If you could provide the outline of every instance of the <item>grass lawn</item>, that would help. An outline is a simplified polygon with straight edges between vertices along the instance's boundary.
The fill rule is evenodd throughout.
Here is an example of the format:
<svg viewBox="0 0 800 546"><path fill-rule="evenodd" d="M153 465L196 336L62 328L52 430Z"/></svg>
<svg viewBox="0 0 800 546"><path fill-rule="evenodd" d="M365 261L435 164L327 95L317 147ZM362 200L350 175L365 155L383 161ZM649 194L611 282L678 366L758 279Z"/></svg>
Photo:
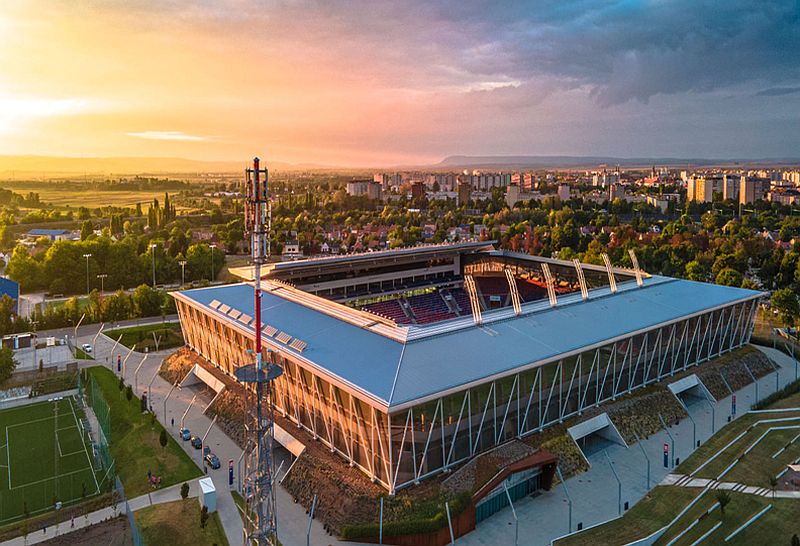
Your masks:
<svg viewBox="0 0 800 546"><path fill-rule="evenodd" d="M555 546L591 546L619 544L623 544L649 535L661 528L674 518L682 508L700 493L700 489L695 489L657 486L645 497L626 513L623 517L591 530L571 536L556 542Z"/></svg>
<svg viewBox="0 0 800 546"><path fill-rule="evenodd" d="M724 539L770 503L774 507L751 526L731 540L728 544L790 544L791 536L794 532L794 520L787 514L798 507L796 501L780 499L774 500L749 494L731 493L731 500L723 513L718 508L701 518L697 524L682 536L676 544L691 544L721 521L722 525L718 528L706 539L708 544L723 544ZM654 545L662 546L668 543L695 521L717 502L715 491L710 491L663 535ZM765 536L765 530L771 539Z"/></svg>
<svg viewBox="0 0 800 546"><path fill-rule="evenodd" d="M210 514L204 530L200 526L200 516L201 508L197 499L186 499L147 507L135 512L135 520L147 544L177 546L209 546L215 544L220 546L229 545L217 513Z"/></svg>
<svg viewBox="0 0 800 546"><path fill-rule="evenodd" d="M111 431L110 448L116 464L117 473L122 481L128 498L133 498L151 490L147 480L147 470L162 478L162 487L186 481L201 475L202 472L177 443L171 434L167 434L168 442L165 448L160 446L159 439L163 427L151 414L141 413L140 399L134 395L129 402L118 386L119 381L116 375L105 367L95 366L87 370L96 380L110 408L111 416Z"/></svg>
<svg viewBox="0 0 800 546"><path fill-rule="evenodd" d="M65 505L77 503L108 489L107 484L103 484L103 470L94 468L95 462L85 434L79 423L83 413L72 398L65 398L55 402L48 401L12 408L0 412L0 505L0 523L5 523L21 517L34 515L52 510L56 501L61 501Z"/></svg>
<svg viewBox="0 0 800 546"><path fill-rule="evenodd" d="M75 358L81 360L93 360L93 356L91 354L87 353L82 349L80 347L76 347L75 352Z"/></svg>
<svg viewBox="0 0 800 546"><path fill-rule="evenodd" d="M733 440L757 421L793 417L798 417L798 421L791 421L769 425L760 425L734 443L730 447L696 474L698 477L715 478L726 468L770 426L800 425L800 412L794 411L747 414L726 425L678 466L674 472L680 474L688 474L693 471L710 456ZM793 462L800 454L800 444L793 446L775 460L770 459L773 453L799 433L800 429L782 431L774 431L767 435L763 441L722 479L726 481L738 481L759 486L766 486L767 473L778 473L784 463ZM772 404L771 409L800 407L800 392Z"/></svg>
<svg viewBox="0 0 800 546"><path fill-rule="evenodd" d="M121 344L129 348L135 345L138 352L144 352L146 347L149 351L156 351L156 344L153 335L155 332L155 337L160 339L158 347L159 350L168 349L183 346L184 340L181 328L179 323L159 323L155 324L110 330L104 333L111 339L116 340L122 335Z"/></svg>

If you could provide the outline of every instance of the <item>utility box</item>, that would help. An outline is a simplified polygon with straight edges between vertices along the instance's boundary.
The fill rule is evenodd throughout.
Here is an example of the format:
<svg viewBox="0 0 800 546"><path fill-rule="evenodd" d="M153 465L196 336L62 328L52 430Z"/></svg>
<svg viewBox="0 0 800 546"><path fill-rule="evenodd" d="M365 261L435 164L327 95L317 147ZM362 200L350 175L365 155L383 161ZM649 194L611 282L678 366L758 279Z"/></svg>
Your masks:
<svg viewBox="0 0 800 546"><path fill-rule="evenodd" d="M216 490L211 477L198 479L199 491L199 500L201 507L203 506L207 507L209 513L212 513L216 511Z"/></svg>

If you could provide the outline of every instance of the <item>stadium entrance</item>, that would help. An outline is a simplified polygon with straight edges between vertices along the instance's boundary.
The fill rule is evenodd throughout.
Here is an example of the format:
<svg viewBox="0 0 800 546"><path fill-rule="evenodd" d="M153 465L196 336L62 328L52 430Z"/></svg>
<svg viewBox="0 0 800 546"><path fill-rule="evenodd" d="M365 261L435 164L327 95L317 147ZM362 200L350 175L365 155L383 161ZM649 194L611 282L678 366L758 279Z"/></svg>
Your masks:
<svg viewBox="0 0 800 546"><path fill-rule="evenodd" d="M476 491L472 498L475 509L475 524L481 522L509 505L509 498L512 503L527 496L538 494L542 490L550 489L558 460L556 456L546 451L533 448L517 441L513 441L477 457L455 472L442 483L446 488L458 484L464 485L475 479L477 469L490 464L495 465L497 470L494 476Z"/></svg>
<svg viewBox="0 0 800 546"><path fill-rule="evenodd" d="M685 408L698 404L705 404L708 402L717 402L696 374L692 374L668 385L669 390L675 395Z"/></svg>
<svg viewBox="0 0 800 546"><path fill-rule="evenodd" d="M627 445L623 438L607 414L604 413L576 425L568 429L568 432L578 445L588 463L588 457L603 450L612 444Z"/></svg>

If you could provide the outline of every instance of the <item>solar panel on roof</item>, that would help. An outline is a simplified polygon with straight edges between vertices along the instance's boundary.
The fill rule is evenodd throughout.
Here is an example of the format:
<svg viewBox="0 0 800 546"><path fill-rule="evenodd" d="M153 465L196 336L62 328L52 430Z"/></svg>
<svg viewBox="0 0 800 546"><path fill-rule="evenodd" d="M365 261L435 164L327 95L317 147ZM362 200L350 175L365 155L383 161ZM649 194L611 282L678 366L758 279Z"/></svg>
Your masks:
<svg viewBox="0 0 800 546"><path fill-rule="evenodd" d="M219 311L223 313L227 313L231 308L226 304L222 304L218 309Z"/></svg>
<svg viewBox="0 0 800 546"><path fill-rule="evenodd" d="M275 339L281 343L287 344L292 338L292 336L284 332L281 332L281 333L277 335Z"/></svg>
<svg viewBox="0 0 800 546"><path fill-rule="evenodd" d="M238 309L232 309L228 314L231 318L235 319L239 318L242 314L242 312L237 310Z"/></svg>
<svg viewBox="0 0 800 546"><path fill-rule="evenodd" d="M263 328L264 335L265 333L268 337L272 337L277 333L277 329L272 326L268 325Z"/></svg>
<svg viewBox="0 0 800 546"><path fill-rule="evenodd" d="M241 322L249 325L253 318L246 314L243 314L237 319Z"/></svg>
<svg viewBox="0 0 800 546"><path fill-rule="evenodd" d="M221 305L221 302L217 301L219 300L214 299L209 305L211 308L216 309Z"/></svg>
<svg viewBox="0 0 800 546"><path fill-rule="evenodd" d="M300 352L302 352L307 345L306 343L296 338L288 345L292 348Z"/></svg>

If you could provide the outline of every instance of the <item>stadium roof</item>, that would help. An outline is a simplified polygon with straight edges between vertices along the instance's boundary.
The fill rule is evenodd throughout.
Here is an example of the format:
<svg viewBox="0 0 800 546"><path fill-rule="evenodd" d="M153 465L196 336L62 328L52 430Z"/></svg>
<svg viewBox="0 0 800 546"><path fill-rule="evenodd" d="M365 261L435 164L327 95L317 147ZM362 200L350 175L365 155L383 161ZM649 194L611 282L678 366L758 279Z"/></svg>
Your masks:
<svg viewBox="0 0 800 546"><path fill-rule="evenodd" d="M371 251L352 254L321 256L303 259L268 263L262 267L262 276L266 277L275 272L293 271L307 269L315 269L321 267L327 267L334 264L356 264L360 262L371 262L396 258L406 256L425 256L431 254L455 254L473 251L489 251L494 250L493 244L497 241L465 241L467 242L432 244L422 244L414 246L375 251ZM253 265L230 268L232 274L245 280L254 280Z"/></svg>
<svg viewBox="0 0 800 546"><path fill-rule="evenodd" d="M560 297L558 307L551 308L546 300L523 305L522 315L516 316L510 308L485 312L482 326L473 325L471 316L428 326L398 327L370 319L369 315L268 281L262 300L262 320L265 326L264 338L267 343L293 355L325 375L331 376L393 411L560 358L565 355L609 343L613 340L710 310L759 297L761 292L651 275L640 289L633 280L620 283L616 295L606 287L590 291L590 299L583 301L579 293ZM173 293L176 298L203 307L218 318L252 334L253 297L251 284L242 283Z"/></svg>

